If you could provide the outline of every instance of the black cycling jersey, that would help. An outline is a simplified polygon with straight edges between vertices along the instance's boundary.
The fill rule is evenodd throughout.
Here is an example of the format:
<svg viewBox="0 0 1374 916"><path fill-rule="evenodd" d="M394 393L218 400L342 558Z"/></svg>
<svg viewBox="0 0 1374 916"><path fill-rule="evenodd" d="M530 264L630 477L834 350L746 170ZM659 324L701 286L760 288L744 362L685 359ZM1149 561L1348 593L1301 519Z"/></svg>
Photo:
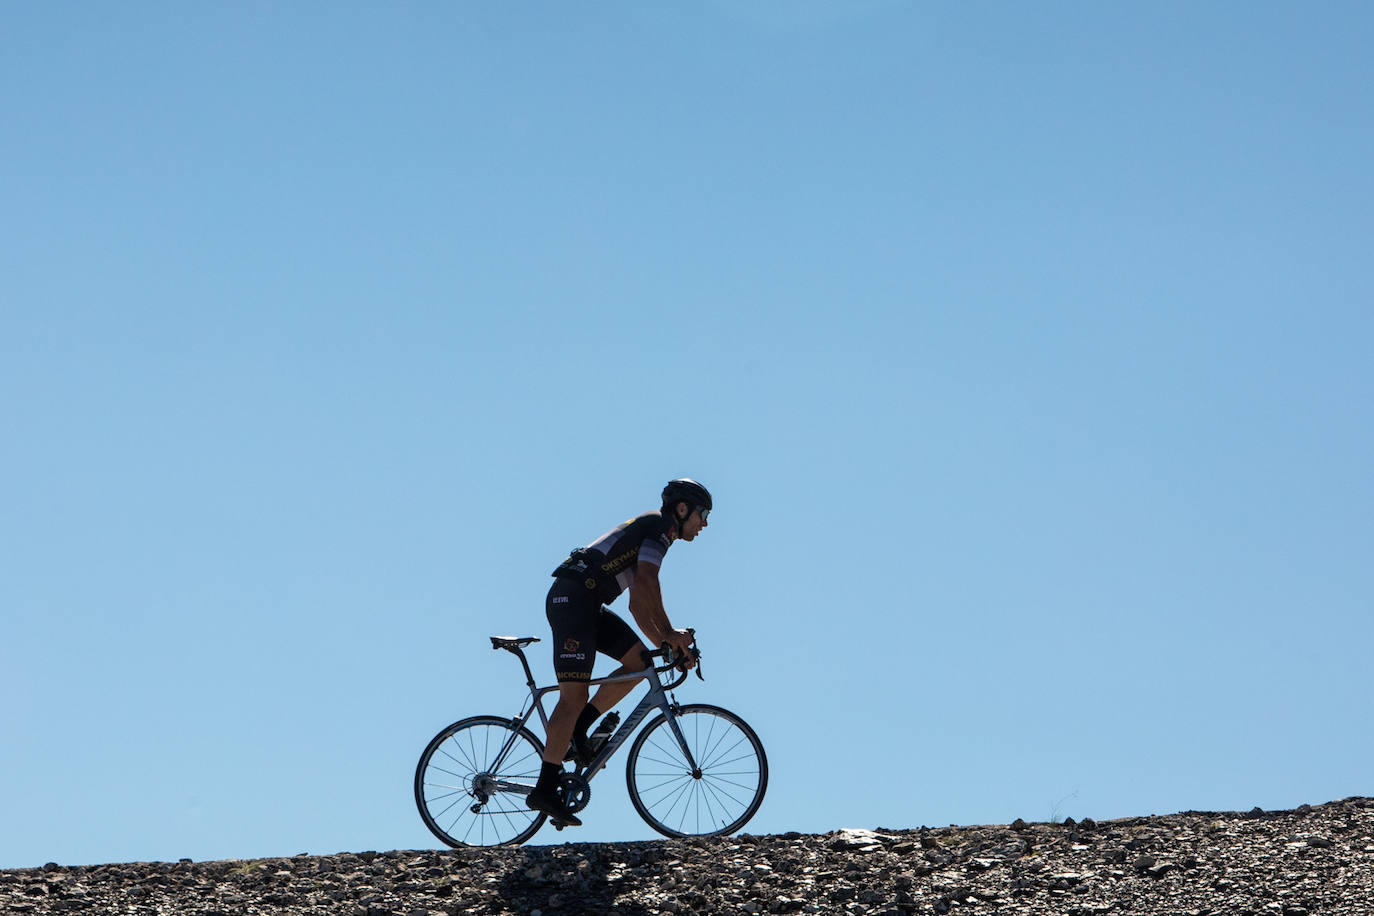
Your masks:
<svg viewBox="0 0 1374 916"><path fill-rule="evenodd" d="M641 561L660 566L669 546L676 537L676 525L659 511L651 511L625 522L584 548L576 549L552 574L557 579L546 597L546 615L552 631L555 673L559 682L590 680L597 651L619 660L641 641L630 626L602 604L611 602L634 584L637 564Z"/></svg>
<svg viewBox="0 0 1374 916"><path fill-rule="evenodd" d="M552 574L557 578L578 581L601 602L609 603L634 584L637 562L644 561L660 567L664 557L677 534L677 527L673 520L657 509L628 520L605 534L586 547L575 551Z"/></svg>

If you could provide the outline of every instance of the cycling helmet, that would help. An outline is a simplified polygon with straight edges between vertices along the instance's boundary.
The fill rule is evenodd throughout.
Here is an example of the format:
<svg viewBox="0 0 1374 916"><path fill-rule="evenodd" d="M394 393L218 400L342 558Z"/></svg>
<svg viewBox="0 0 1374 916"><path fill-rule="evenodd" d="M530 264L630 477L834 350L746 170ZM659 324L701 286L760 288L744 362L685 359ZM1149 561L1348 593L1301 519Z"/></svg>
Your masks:
<svg viewBox="0 0 1374 916"><path fill-rule="evenodd" d="M671 481L667 484L662 492L662 504L664 508L673 506L680 501L686 502L691 506L712 509L712 499L708 490L698 482L689 478L679 478Z"/></svg>

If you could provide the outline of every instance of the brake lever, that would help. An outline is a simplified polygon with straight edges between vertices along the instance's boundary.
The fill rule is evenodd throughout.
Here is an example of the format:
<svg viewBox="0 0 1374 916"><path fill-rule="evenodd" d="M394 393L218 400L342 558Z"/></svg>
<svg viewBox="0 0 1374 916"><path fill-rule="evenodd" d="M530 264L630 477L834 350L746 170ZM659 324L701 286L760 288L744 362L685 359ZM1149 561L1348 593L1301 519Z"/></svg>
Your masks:
<svg viewBox="0 0 1374 916"><path fill-rule="evenodd" d="M700 663L701 653L697 647L695 641L695 631L688 627L687 632L693 636L693 643L690 650L692 659L696 673L699 679L704 682L704 677ZM671 645L665 642L662 648L667 651L668 660L672 665L674 660ZM673 665L677 670L685 672L682 659Z"/></svg>

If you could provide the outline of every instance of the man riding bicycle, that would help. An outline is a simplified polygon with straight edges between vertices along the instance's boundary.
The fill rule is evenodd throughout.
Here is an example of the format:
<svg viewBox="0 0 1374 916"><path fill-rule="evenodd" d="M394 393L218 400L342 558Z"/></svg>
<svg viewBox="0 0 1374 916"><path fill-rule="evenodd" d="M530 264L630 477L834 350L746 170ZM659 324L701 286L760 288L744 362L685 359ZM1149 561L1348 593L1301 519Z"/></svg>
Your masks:
<svg viewBox="0 0 1374 916"><path fill-rule="evenodd" d="M546 597L546 615L552 630L555 673L561 695L547 725L547 740L539 779L526 804L565 825L580 826L581 821L569 811L556 791L564 760L570 757L586 763L594 755L587 738L589 727L634 688L636 681L605 683L589 703L589 683L597 651L616 659L622 664L611 676L644 670L646 646L620 616L604 607L628 589L630 611L640 629L656 647L666 644L691 668L691 633L673 627L665 611L658 579L658 570L670 545L677 539L692 541L706 526L713 499L705 487L692 479L682 478L670 481L662 492L662 507L640 515L616 527L586 547L574 551L553 573L556 580Z"/></svg>

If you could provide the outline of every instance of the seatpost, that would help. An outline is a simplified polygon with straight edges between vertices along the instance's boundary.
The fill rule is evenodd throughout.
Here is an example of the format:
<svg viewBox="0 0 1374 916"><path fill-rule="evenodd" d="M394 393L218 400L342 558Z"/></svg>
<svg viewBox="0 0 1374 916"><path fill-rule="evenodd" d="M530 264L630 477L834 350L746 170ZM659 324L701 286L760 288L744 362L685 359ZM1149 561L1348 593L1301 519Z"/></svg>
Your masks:
<svg viewBox="0 0 1374 916"><path fill-rule="evenodd" d="M525 673L527 686L533 691L537 686L533 677L532 671L522 650L519 646L501 646L518 657Z"/></svg>
<svg viewBox="0 0 1374 916"><path fill-rule="evenodd" d="M527 686L533 691L536 685L531 669L523 652L518 646L514 651L518 657L526 674Z"/></svg>

